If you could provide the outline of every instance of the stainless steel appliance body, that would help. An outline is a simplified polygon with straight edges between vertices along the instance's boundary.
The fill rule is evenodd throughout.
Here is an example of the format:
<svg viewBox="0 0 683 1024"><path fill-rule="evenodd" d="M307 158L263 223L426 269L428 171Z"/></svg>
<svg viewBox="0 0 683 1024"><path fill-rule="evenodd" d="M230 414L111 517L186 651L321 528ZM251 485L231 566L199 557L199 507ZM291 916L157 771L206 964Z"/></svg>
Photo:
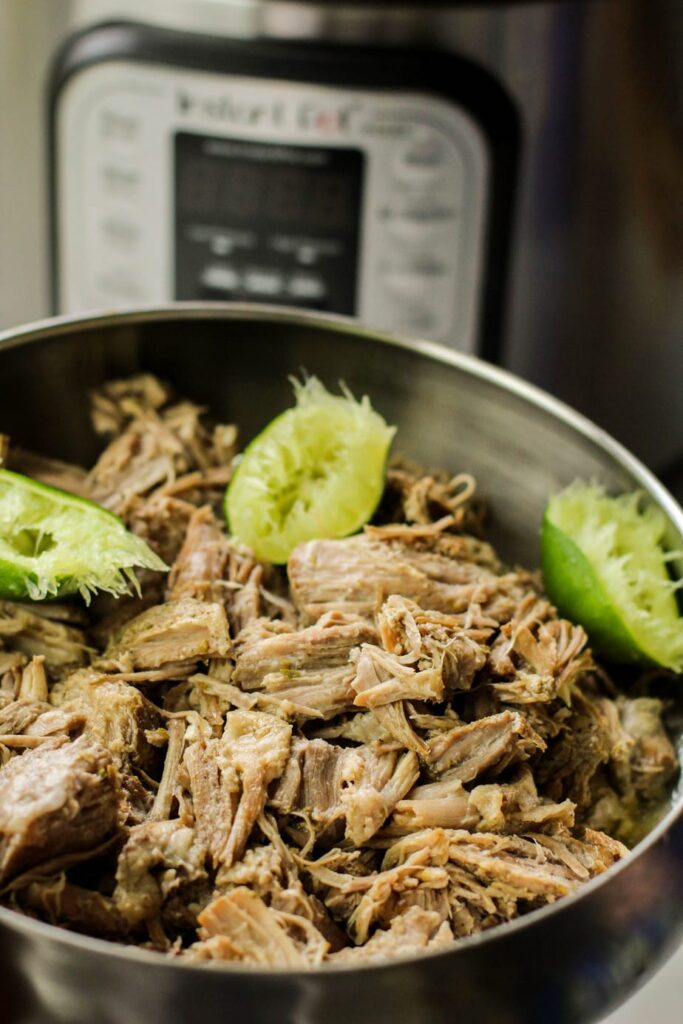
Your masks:
<svg viewBox="0 0 683 1024"><path fill-rule="evenodd" d="M683 21L677 0L554 0L534 3L352 4L244 0L2 0L0 42L5 112L10 119L0 157L3 238L1 315L10 323L48 310L48 276L56 277L55 302L61 311L180 298L248 298L354 313L369 324L438 339L461 350L482 353L568 400L607 427L661 473L672 471L683 450L680 380L683 373L683 299L681 83ZM71 42L50 87L52 147L46 137L45 92L58 44ZM44 168L53 161L53 202L44 203ZM50 212L57 228L51 268L47 256Z"/></svg>
<svg viewBox="0 0 683 1024"><path fill-rule="evenodd" d="M87 391L109 377L144 370L161 373L191 398L244 427L245 441L291 399L286 376L304 366L328 382L343 377L356 394L365 393L397 429L401 451L423 462L473 472L494 507L494 539L508 558L536 564L539 521L549 492L579 476L596 477L614 489L641 487L669 518L671 547L683 547L683 511L642 465L589 421L527 384L487 364L442 347L383 336L356 327L351 321L254 307L191 306L53 321L0 335L0 375L5 386L1 426L21 444L52 455L85 461L92 459L98 446L87 417ZM379 1024L394 1020L422 1024L448 1024L455 1020L528 1024L578 1024L596 1020L629 994L671 953L683 935L683 800L677 794L667 815L628 858L573 896L502 927L461 942L445 953L386 965L296 973L204 968L73 934L0 908L0 955L3 965L3 1015L9 1021L48 1024L141 1024L230 1021L239 1024Z"/></svg>

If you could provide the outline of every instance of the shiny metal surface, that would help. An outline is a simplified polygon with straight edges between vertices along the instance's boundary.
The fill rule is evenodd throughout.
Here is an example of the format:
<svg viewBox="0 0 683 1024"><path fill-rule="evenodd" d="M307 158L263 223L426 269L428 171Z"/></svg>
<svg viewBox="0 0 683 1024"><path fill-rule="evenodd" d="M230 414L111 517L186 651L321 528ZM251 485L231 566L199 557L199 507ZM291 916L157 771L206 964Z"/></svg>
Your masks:
<svg viewBox="0 0 683 1024"><path fill-rule="evenodd" d="M614 488L642 487L669 517L671 545L683 547L683 511L640 463L590 422L523 382L485 364L434 345L391 338L358 329L349 321L268 309L189 305L109 316L62 319L0 335L0 376L5 387L0 426L24 445L67 458L89 460L98 446L87 421L86 392L109 376L146 369L164 374L191 398L242 424L246 440L291 399L287 376L305 367L331 384L342 377L356 393L366 393L388 419L398 424L399 450L426 463L473 472L494 507L494 536L508 558L537 564L537 531L548 492L579 475L598 478ZM381 1024L393 1020L414 1024L446 1024L455 1020L515 1024L587 1024L607 1012L650 975L683 937L683 800L678 795L669 813L628 859L576 895L487 934L460 942L453 950L415 960L353 971L337 968L306 974L204 968L170 961L159 955L70 934L0 908L0 959L3 964L3 1019L10 1024L141 1024L230 1021L234 1024Z"/></svg>
<svg viewBox="0 0 683 1024"><path fill-rule="evenodd" d="M0 115L7 118L2 138L12 138L12 146L0 146L0 222L4 226L0 259L0 317L7 325L47 313L47 222L41 168L44 127L41 89L43 74L58 43L74 29L105 18L132 17L185 30L241 37L265 36L349 44L437 46L472 59L502 82L519 109L524 139L512 253L503 364L564 398L599 422L663 474L683 456L683 418L678 390L683 370L683 255L680 195L683 191L682 111L683 25L679 0L555 0L546 3L382 4L292 2L286 0L117 0L2 0L0 7Z"/></svg>

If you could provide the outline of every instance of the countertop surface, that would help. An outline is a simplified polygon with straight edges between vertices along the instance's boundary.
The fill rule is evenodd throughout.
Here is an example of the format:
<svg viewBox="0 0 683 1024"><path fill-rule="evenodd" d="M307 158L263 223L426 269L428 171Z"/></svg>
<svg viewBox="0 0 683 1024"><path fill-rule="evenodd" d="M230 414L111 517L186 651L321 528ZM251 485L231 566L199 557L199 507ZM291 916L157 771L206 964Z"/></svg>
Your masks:
<svg viewBox="0 0 683 1024"><path fill-rule="evenodd" d="M602 1024L679 1024L683 1018L683 947L681 947L659 972L619 1009L603 1020Z"/></svg>

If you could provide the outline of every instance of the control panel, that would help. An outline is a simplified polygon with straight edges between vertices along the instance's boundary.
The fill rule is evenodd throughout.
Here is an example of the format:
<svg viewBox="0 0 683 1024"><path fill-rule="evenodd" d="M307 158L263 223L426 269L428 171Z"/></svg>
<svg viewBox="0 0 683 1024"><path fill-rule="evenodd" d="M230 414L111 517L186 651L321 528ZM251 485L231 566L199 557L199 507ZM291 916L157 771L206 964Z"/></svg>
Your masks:
<svg viewBox="0 0 683 1024"><path fill-rule="evenodd" d="M428 337L469 352L475 349L482 284L490 168L485 140L475 120L459 106L432 94L310 84L113 60L85 67L67 80L59 95L55 128L57 167L55 191L59 305L62 312L184 299L233 299L294 305L354 315L371 326Z"/></svg>
<svg viewBox="0 0 683 1024"><path fill-rule="evenodd" d="M363 154L361 150L284 145L178 133L175 144L175 294L178 299L193 299L199 296L292 303L353 315L356 309L356 277L363 179Z"/></svg>

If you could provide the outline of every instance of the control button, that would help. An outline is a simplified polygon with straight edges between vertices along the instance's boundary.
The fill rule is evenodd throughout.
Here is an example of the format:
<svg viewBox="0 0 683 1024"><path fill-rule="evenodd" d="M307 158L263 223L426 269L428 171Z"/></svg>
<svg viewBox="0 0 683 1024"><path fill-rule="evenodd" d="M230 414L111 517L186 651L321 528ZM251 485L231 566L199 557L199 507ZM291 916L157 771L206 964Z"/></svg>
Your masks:
<svg viewBox="0 0 683 1024"><path fill-rule="evenodd" d="M384 281L387 288L394 296L416 298L424 296L430 290L431 282L429 278L415 271L398 269L384 273Z"/></svg>
<svg viewBox="0 0 683 1024"><path fill-rule="evenodd" d="M245 275L245 287L247 291L254 295L270 297L279 295L283 291L284 283L281 273L267 270L250 270Z"/></svg>
<svg viewBox="0 0 683 1024"><path fill-rule="evenodd" d="M408 306L398 306L395 310L392 325L392 329L413 334L430 334L435 330L436 320L433 310L424 305L415 303Z"/></svg>
<svg viewBox="0 0 683 1024"><path fill-rule="evenodd" d="M100 134L104 139L125 142L132 142L139 136L140 120L133 115L119 112L106 107L100 114Z"/></svg>
<svg viewBox="0 0 683 1024"><path fill-rule="evenodd" d="M115 217L110 217L103 221L101 225L102 233L110 244L130 249L134 247L140 236L140 229L138 224L127 220Z"/></svg>
<svg viewBox="0 0 683 1024"><path fill-rule="evenodd" d="M324 298L326 291L325 285L322 279L308 275L298 274L290 278L287 288L287 292L289 296L295 299L306 301L315 301Z"/></svg>
<svg viewBox="0 0 683 1024"><path fill-rule="evenodd" d="M421 184L432 182L444 172L448 158L448 150L445 140L430 129L419 128L413 135L410 141L398 151L394 168L396 177L400 180L410 184Z"/></svg>
<svg viewBox="0 0 683 1024"><path fill-rule="evenodd" d="M457 214L456 206L427 199L423 201L417 201L398 209L392 209L385 218L394 237L407 242L413 242L422 241L445 229L451 229Z"/></svg>
<svg viewBox="0 0 683 1024"><path fill-rule="evenodd" d="M240 284L240 278L238 273L233 267L216 264L211 264L205 267L201 275L201 282L204 287L214 290L232 292L236 290Z"/></svg>
<svg viewBox="0 0 683 1024"><path fill-rule="evenodd" d="M442 262L425 255L422 259L403 266L392 266L384 269L382 277L388 291L399 297L419 298L428 294L433 286L441 280L448 271L447 266Z"/></svg>
<svg viewBox="0 0 683 1024"><path fill-rule="evenodd" d="M135 198L138 193L141 179L140 174L136 169L120 165L108 164L101 168L101 173L104 193L107 197L129 199Z"/></svg>
<svg viewBox="0 0 683 1024"><path fill-rule="evenodd" d="M130 267L112 267L105 270L95 282L97 289L111 299L115 301L123 301L137 302L145 300L145 292L140 283L140 279Z"/></svg>

